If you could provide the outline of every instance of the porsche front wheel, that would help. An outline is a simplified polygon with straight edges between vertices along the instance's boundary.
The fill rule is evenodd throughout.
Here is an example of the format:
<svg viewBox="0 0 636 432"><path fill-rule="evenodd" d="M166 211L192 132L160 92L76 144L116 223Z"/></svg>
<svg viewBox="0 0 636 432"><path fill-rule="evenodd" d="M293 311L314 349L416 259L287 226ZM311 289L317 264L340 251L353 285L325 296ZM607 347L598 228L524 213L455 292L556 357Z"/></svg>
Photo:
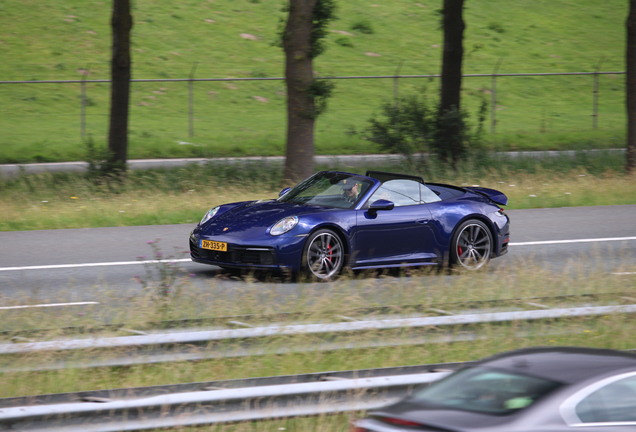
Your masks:
<svg viewBox="0 0 636 432"><path fill-rule="evenodd" d="M480 269L486 265L490 259L492 250L492 236L490 231L484 223L475 219L464 221L457 229L451 243L451 265L458 265L469 270L476 270Z"/></svg>
<svg viewBox="0 0 636 432"><path fill-rule="evenodd" d="M337 234L330 230L318 230L308 238L303 255L303 267L309 276L316 279L326 281L334 278L339 274L343 266L345 257L343 243Z"/></svg>

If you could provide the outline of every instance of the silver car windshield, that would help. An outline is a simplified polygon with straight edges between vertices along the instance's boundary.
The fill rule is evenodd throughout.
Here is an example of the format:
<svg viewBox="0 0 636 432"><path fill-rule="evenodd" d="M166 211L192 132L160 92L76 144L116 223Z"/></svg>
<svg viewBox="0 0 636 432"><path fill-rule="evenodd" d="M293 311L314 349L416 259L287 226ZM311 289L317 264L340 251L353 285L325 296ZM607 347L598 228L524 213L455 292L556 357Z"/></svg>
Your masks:
<svg viewBox="0 0 636 432"><path fill-rule="evenodd" d="M305 205L313 205L327 207L348 209L354 207L372 185L372 181L367 178L357 176L344 173L330 172L320 172L300 183L277 200L280 202L286 202Z"/></svg>
<svg viewBox="0 0 636 432"><path fill-rule="evenodd" d="M499 415L510 414L531 405L541 398L562 385L561 383L541 378L492 369L476 367L457 372L442 380L416 392L411 396L410 401L432 408L438 408L453 409Z"/></svg>

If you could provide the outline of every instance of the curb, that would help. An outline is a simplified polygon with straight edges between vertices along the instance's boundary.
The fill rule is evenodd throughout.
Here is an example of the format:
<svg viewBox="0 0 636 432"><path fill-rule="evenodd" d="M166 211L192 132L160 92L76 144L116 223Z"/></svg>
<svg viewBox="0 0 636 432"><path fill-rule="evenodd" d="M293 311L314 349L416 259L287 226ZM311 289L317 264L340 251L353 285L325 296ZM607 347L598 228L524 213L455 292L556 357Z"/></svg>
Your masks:
<svg viewBox="0 0 636 432"><path fill-rule="evenodd" d="M267 165L284 163L285 156L254 156L250 157L200 158L154 159L128 160L128 169L135 170L166 168L176 168L194 164L213 164L234 165L252 163ZM37 174L49 172L86 172L88 168L88 162L77 161L79 162L60 162L42 163L10 164L0 165L0 178L9 178L27 174ZM375 163L398 163L403 161L403 156L394 154L371 154L369 155L318 155L313 158L317 165L344 167L352 167ZM626 153L624 148L613 149L572 150L562 151L532 151L498 152L494 156L505 158L518 158L523 157L537 159L560 156L573 157L582 154L598 154L607 153L611 154Z"/></svg>
<svg viewBox="0 0 636 432"><path fill-rule="evenodd" d="M250 157L204 158L153 159L129 160L127 164L129 169L136 170L166 168L176 168L194 164L211 164L236 165L243 164L260 164L264 165L283 164L285 158L281 156L255 156ZM49 172L86 172L89 166L88 162L71 162L31 163L25 164L10 164L0 165L0 177L10 178L28 174L39 174ZM354 166L370 163L400 162L404 158L400 155L321 155L313 157L317 165Z"/></svg>

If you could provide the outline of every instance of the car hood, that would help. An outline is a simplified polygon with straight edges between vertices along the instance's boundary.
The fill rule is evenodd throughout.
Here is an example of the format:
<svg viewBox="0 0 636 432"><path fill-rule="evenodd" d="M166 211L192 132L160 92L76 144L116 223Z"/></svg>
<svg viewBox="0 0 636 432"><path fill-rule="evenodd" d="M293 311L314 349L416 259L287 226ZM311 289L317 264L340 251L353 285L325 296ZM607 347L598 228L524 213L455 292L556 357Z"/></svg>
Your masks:
<svg viewBox="0 0 636 432"><path fill-rule="evenodd" d="M201 233L205 235L228 235L241 233L246 234L253 232L263 233L274 224L285 217L294 215L299 217L311 213L331 211L333 209L321 207L301 205L272 200L268 201L253 201L230 204L221 206L217 215L199 227Z"/></svg>

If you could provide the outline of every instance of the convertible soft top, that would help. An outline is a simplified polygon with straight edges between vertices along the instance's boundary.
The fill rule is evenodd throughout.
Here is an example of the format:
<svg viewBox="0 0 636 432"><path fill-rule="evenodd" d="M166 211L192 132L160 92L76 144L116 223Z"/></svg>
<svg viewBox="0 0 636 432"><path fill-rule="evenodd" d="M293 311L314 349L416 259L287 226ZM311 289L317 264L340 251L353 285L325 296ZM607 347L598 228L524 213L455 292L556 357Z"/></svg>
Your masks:
<svg viewBox="0 0 636 432"><path fill-rule="evenodd" d="M367 171L365 175L372 178L379 180L383 183L389 180L398 179L404 179L413 180L421 183L425 183L422 177L418 176L403 174L393 173L378 171Z"/></svg>

